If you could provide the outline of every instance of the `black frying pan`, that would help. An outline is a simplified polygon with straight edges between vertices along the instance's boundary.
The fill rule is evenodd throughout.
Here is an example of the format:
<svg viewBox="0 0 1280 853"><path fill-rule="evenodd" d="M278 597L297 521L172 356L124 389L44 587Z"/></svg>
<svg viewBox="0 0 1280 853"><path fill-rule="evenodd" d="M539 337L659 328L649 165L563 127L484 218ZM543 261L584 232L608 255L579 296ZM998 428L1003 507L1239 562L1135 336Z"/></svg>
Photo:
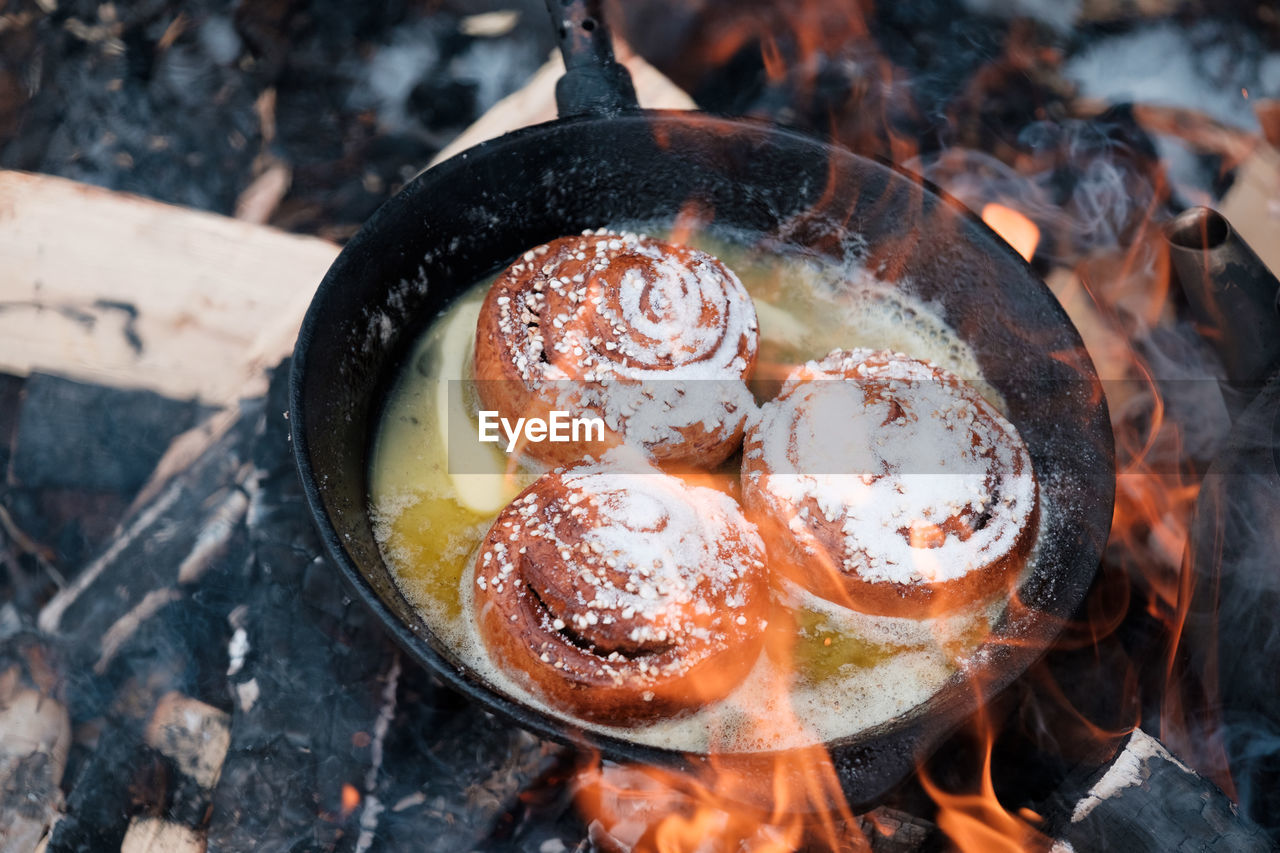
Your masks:
<svg viewBox="0 0 1280 853"><path fill-rule="evenodd" d="M556 90L562 117L476 146L422 174L378 210L341 252L319 287L302 326L292 366L291 417L294 452L311 510L337 569L409 655L473 701L546 738L593 747L615 759L691 767L702 759L579 730L495 691L454 657L400 594L375 544L368 513L368 460L385 393L418 335L470 284L498 270L531 246L613 222L672 220L691 200L722 225L833 256L858 255L882 277L932 304L976 353L985 376L1003 395L1032 456L1047 510L1035 571L1018 591L1025 608L1013 608L978 655L983 676L978 682L959 673L927 702L875 728L827 745L852 805L871 803L900 780L987 697L1008 685L1037 658L1086 595L1109 530L1114 492L1113 444L1105 402L1092 364L1066 314L1027 264L968 210L916 176L775 126L700 114L639 110L625 72L613 61L606 30L585 2L547 0L559 25L568 71ZM768 756L730 757L747 769L770 767Z"/></svg>

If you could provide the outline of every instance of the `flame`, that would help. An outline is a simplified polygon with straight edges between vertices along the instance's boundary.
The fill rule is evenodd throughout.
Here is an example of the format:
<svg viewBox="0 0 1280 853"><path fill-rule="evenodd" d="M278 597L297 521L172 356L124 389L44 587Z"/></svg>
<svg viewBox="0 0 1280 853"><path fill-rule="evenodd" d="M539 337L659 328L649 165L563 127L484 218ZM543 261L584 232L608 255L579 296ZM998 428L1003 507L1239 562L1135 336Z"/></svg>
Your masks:
<svg viewBox="0 0 1280 853"><path fill-rule="evenodd" d="M1024 258L1029 262L1034 255L1040 239L1040 232L1035 223L1018 211L998 203L991 202L984 207L981 214L982 220L998 234Z"/></svg>
<svg viewBox="0 0 1280 853"><path fill-rule="evenodd" d="M685 202L678 213L672 227L669 241L678 244L687 244L691 235L704 231L714 218L714 210L709 204L696 198L692 198Z"/></svg>
<svg viewBox="0 0 1280 853"><path fill-rule="evenodd" d="M922 786L939 807L937 822L939 827L961 851L976 853L1022 853L1029 850L1048 850L1053 842L1033 826L1041 820L1034 812L1024 809L1016 813L1008 811L999 801L992 782L991 765L993 738L987 737L984 744L983 759L977 790L969 793L956 793L945 791L922 769L919 776Z"/></svg>
<svg viewBox="0 0 1280 853"><path fill-rule="evenodd" d="M349 816L358 806L361 799L360 795L355 787L348 783L343 783L341 790L341 814L343 818Z"/></svg>
<svg viewBox="0 0 1280 853"><path fill-rule="evenodd" d="M781 754L771 772L772 783L761 788L759 778L746 769L713 759L705 767L686 772L666 768L606 762L594 756L578 770L573 787L577 805L588 821L617 843L637 853L693 853L705 850L749 850L764 853L784 853L805 848L860 851L871 849L862 829L844 802L833 767L821 746Z"/></svg>
<svg viewBox="0 0 1280 853"><path fill-rule="evenodd" d="M804 848L861 851L871 848L847 803L829 753L821 743L767 753L757 759L726 755L714 749L717 735L713 734L713 748L704 762L685 769L616 764L591 756L575 775L576 804L590 822L636 853L692 853L705 850L744 850L784 853ZM792 712L787 678L771 680L760 713L736 722L750 738L767 743L780 741L804 730L804 723ZM794 621L771 618L765 639L765 653L784 672L795 671L788 657L795 644ZM724 721L715 722L712 731L718 730Z"/></svg>
<svg viewBox="0 0 1280 853"><path fill-rule="evenodd" d="M1106 761L1129 730L1140 724L1154 733L1179 757L1195 766L1233 796L1233 789L1215 709L1216 675L1212 670L1189 677L1178 655L1196 579L1187 557L1190 527L1200 489L1199 475L1183 443L1184 424L1174 421L1163 394L1159 370L1150 363L1142 344L1151 331L1172 326L1171 276L1165 247L1155 222L1157 208L1167 191L1157 174L1144 220L1127 244L1077 258L1075 268L1059 271L1074 282L1074 289L1054 286L1073 320L1106 382L1116 443L1118 475L1111 535L1097 585L1078 619L1066 625L1057 647L1095 654L1099 681L1093 688L1111 690L1114 717L1103 721L1085 710L1078 686L1059 683L1048 665L1034 667L1025 681L1035 686L1030 707L1062 756L1095 764ZM983 759L968 784L944 786L924 767L919 781L938 806L937 824L961 850L1042 849L1047 845L1036 816L1000 802L990 756L1002 733L984 705L974 724ZM1034 256L1041 234L1032 219L996 201L983 205L981 218L1027 260ZM1119 627L1136 618L1146 620L1164 641L1146 649L1116 634Z"/></svg>

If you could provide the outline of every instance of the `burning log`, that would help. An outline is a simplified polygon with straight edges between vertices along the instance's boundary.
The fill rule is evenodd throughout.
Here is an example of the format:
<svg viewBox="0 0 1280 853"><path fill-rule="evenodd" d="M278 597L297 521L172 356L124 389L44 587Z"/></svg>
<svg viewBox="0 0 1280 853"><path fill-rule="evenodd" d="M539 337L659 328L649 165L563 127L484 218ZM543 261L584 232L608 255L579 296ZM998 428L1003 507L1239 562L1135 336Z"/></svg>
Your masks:
<svg viewBox="0 0 1280 853"><path fill-rule="evenodd" d="M760 809L761 804L748 805L725 796L715 784L704 784L671 772L635 765L593 761L580 768L572 785L580 807L588 816L587 836L594 848L611 853L647 853L654 850L768 849L842 850L876 853L902 853L924 849L942 839L937 827L926 819L883 804L861 815L818 809L810 813L788 811L781 800L795 792L775 791L774 814Z"/></svg>
<svg viewBox="0 0 1280 853"><path fill-rule="evenodd" d="M1172 850L1227 851L1270 851L1276 849L1266 833L1239 812L1237 806L1216 786L1173 756L1158 740L1135 728L1113 759L1103 767L1080 772L1068 780L1046 806L1057 816L1049 821L1048 834L1058 842L1056 849L1082 851L1118 848L1135 853L1165 853Z"/></svg>

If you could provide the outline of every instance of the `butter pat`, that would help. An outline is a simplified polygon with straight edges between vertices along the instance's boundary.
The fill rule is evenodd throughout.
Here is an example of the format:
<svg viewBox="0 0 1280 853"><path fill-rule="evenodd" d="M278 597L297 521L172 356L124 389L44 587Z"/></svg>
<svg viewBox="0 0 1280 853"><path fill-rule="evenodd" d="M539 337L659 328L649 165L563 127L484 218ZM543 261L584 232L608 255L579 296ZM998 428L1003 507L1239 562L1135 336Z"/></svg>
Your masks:
<svg viewBox="0 0 1280 853"><path fill-rule="evenodd" d="M447 471L456 493L456 501L480 515L494 515L509 503L520 490L520 481L513 463L495 446L481 444L477 438L477 423L467 403L462 382L447 377L469 377L476 328L481 301L470 299L454 307L441 330L430 359L431 375L427 378L435 384L435 411L436 432L442 439L435 450L442 455L442 467ZM466 424L464 435L450 436L450 423L456 426Z"/></svg>

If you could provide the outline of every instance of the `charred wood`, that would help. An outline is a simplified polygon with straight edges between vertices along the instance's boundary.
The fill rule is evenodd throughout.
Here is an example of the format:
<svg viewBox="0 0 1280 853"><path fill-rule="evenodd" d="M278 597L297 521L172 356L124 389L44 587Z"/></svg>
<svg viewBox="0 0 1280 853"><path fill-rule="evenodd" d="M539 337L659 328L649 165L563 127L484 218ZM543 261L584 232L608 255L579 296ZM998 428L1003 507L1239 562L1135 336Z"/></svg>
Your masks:
<svg viewBox="0 0 1280 853"><path fill-rule="evenodd" d="M520 796L559 762L565 751L480 712L415 666L407 666L368 613L348 597L335 571L325 562L293 468L285 419L287 371L276 372L268 398L243 403L233 420L193 441L149 486L112 541L45 605L35 622L66 662L52 684L63 693L76 738L66 804L48 839L47 850L258 849L391 849L429 839L433 849L473 849L511 834ZM576 844L584 830L568 815L564 836ZM61 803L52 796L44 808L54 814Z"/></svg>
<svg viewBox="0 0 1280 853"><path fill-rule="evenodd" d="M1239 812L1237 806L1220 789L1173 756L1158 740L1136 728L1107 766L1075 774L1046 805L1053 811L1048 834L1058 841L1060 849L1080 851L1115 849L1141 853L1166 853L1170 851L1271 851L1277 849L1263 830Z"/></svg>

